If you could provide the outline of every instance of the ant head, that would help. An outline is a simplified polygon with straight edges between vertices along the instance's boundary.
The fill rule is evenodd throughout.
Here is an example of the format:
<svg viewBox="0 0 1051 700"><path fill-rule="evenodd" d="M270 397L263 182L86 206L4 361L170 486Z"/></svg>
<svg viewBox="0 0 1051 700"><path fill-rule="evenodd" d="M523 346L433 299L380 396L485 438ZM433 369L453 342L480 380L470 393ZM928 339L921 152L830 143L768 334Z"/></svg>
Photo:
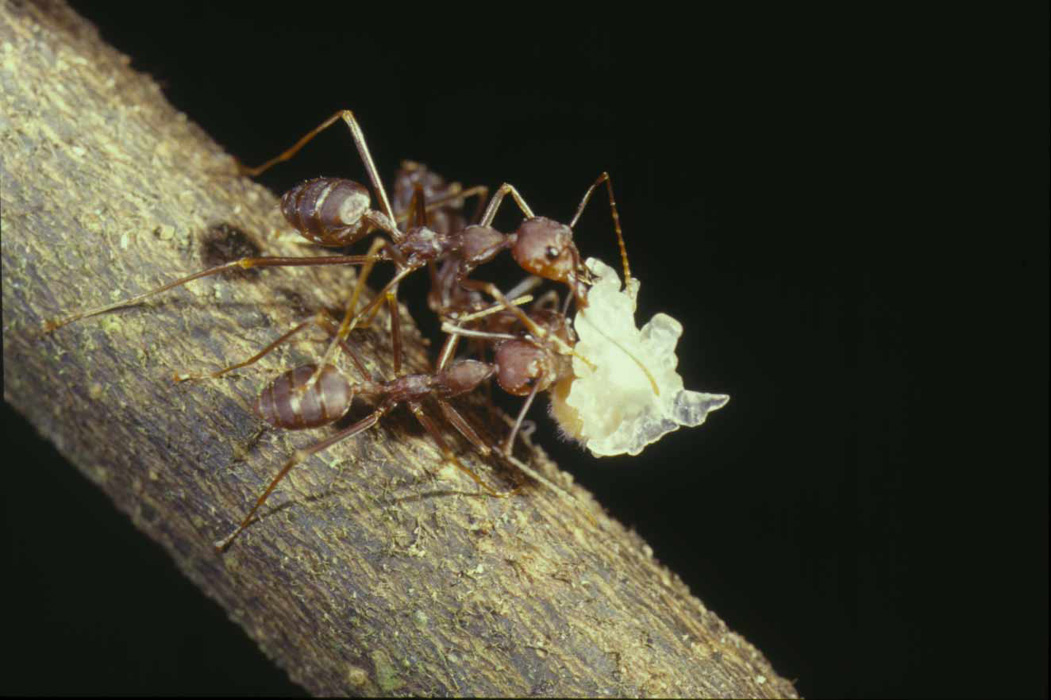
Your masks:
<svg viewBox="0 0 1051 700"><path fill-rule="evenodd" d="M462 360L451 364L441 375L442 390L449 396L454 396L472 391L480 384L494 373L495 369L492 365L474 360Z"/></svg>
<svg viewBox="0 0 1051 700"><path fill-rule="evenodd" d="M576 270L580 265L578 252L573 242L573 232L568 226L544 217L534 217L523 222L516 233L512 249L512 255L521 267L531 273L547 279L570 284L576 275Z"/></svg>
<svg viewBox="0 0 1051 700"><path fill-rule="evenodd" d="M540 382L539 391L546 390L557 377L550 353L529 341L521 340L510 340L501 344L497 350L495 360L497 367L497 380L501 387L511 395L525 396L531 393L536 382Z"/></svg>

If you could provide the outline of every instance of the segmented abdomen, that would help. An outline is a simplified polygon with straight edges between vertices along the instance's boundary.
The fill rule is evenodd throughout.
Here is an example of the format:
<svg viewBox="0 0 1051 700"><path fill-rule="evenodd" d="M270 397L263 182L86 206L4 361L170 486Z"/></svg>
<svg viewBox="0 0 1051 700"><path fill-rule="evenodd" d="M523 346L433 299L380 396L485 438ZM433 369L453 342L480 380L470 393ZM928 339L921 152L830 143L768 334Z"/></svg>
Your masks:
<svg viewBox="0 0 1051 700"><path fill-rule="evenodd" d="M309 391L302 390L315 370L317 365L305 365L283 373L263 389L256 402L255 411L260 418L275 427L292 430L305 429L323 426L342 417L349 409L353 396L350 384L336 368L330 365L326 366L317 381Z"/></svg>
<svg viewBox="0 0 1051 700"><path fill-rule="evenodd" d="M354 242L366 232L368 225L362 218L369 210L372 199L364 186L349 180L337 178L319 178L300 183L284 194L281 200L281 211L289 223L309 239L323 246L340 247Z"/></svg>

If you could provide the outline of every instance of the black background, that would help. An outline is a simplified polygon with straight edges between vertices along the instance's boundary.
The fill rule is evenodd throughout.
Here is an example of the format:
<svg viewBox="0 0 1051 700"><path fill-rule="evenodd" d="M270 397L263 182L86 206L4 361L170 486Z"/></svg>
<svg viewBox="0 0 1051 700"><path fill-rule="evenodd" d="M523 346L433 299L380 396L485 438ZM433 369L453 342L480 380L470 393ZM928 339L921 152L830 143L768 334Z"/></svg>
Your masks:
<svg viewBox="0 0 1051 700"><path fill-rule="evenodd" d="M637 530L705 603L756 645L807 696L1047 695L1048 439L1048 11L1046 5L986 14L781 9L686 17L638 5L622 12L596 4L593 16L570 20L514 4L442 16L399 7L375 12L359 3L216 7L75 3L140 70L158 78L172 102L246 163L265 161L340 107L356 110L385 178L408 156L466 184L514 182L537 212L568 220L584 190L603 169L613 175L633 269L642 282L639 318L664 310L685 323L679 356L687 387L730 393L733 401L701 428L672 434L637 458L595 459L560 441L540 411L540 441L620 519ZM5 657L0 692L70 693L277 694L300 692L96 490L4 406L5 452L4 519ZM340 126L262 180L278 192L317 174L365 178L347 133ZM578 247L612 262L617 251L602 197L578 226Z"/></svg>

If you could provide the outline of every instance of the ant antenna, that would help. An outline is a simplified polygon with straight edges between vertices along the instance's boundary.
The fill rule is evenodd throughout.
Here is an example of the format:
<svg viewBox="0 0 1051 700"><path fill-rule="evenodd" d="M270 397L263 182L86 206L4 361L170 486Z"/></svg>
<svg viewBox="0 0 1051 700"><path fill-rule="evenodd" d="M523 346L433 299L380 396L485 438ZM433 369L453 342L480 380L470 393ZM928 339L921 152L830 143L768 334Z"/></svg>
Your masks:
<svg viewBox="0 0 1051 700"><path fill-rule="evenodd" d="M573 230L596 187L604 182L606 183L614 226L618 241L624 274L625 287L632 281L627 253L611 182L611 178L608 172L603 172L599 177L587 190L569 226Z"/></svg>

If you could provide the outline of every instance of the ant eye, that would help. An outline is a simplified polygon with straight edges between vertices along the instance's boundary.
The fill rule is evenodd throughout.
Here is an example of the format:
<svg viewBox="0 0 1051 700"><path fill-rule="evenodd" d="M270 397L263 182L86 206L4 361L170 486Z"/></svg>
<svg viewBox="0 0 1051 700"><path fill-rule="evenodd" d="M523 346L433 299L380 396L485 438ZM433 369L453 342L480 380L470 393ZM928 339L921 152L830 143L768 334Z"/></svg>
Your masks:
<svg viewBox="0 0 1051 700"><path fill-rule="evenodd" d="M548 246L545 252L548 259L552 261L556 260L559 256L559 250L553 246Z"/></svg>

